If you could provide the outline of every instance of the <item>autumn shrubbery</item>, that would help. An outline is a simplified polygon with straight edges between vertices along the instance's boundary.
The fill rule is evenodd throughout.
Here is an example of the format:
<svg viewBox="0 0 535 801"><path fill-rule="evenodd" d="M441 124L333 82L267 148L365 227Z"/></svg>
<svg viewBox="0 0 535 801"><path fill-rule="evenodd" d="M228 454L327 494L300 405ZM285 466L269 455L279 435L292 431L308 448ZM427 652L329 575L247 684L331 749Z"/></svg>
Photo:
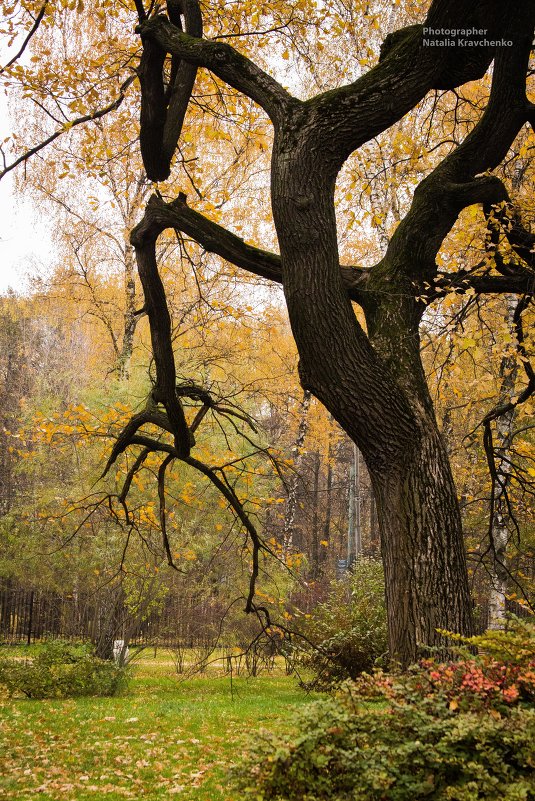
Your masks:
<svg viewBox="0 0 535 801"><path fill-rule="evenodd" d="M63 641L53 641L44 645L36 657L31 660L8 658L0 658L0 686L5 687L9 695L23 695L32 699L76 697L81 696L114 696L127 687L128 679L128 670L111 662L98 659L89 647L77 647Z"/></svg>
<svg viewBox="0 0 535 801"><path fill-rule="evenodd" d="M535 665L511 665L492 660L462 659L448 663L437 663L432 660L424 660L412 677L414 689L429 696L438 696L449 703L450 708L467 710L498 708L518 702L535 702ZM400 690L394 686L394 694Z"/></svg>
<svg viewBox="0 0 535 801"><path fill-rule="evenodd" d="M535 658L535 626L519 621L511 621L508 633L490 634L489 651L478 657L462 653L457 660L445 664L427 660L401 676L378 672L344 684L335 697L312 704L300 719L298 732L289 742L267 736L238 771L238 781L243 797L263 801L416 801L423 799L438 801L535 801ZM510 653L509 662L496 657L505 646Z"/></svg>
<svg viewBox="0 0 535 801"><path fill-rule="evenodd" d="M316 607L311 615L301 619L300 632L303 636L298 641L293 657L295 663L310 670L313 676L306 686L316 689L329 689L349 678L355 678L364 671L370 671L387 653L387 626L383 568L380 560L360 558L356 563L352 571L343 579L333 583L327 599Z"/></svg>

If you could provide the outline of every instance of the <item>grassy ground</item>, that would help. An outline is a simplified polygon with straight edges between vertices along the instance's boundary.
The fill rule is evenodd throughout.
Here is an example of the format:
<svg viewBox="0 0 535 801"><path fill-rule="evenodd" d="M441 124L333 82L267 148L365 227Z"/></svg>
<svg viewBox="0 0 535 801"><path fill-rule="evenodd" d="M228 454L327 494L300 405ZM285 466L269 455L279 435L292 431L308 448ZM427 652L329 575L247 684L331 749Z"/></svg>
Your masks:
<svg viewBox="0 0 535 801"><path fill-rule="evenodd" d="M255 678L235 678L233 682L213 670L204 676L178 683L172 659L164 652L145 652L140 659L128 694L118 698L32 701L0 699L0 799L28 801L36 796L46 801L95 801L140 798L153 800L178 798L182 801L239 801L228 784L227 769L240 757L250 733L258 728L279 731L289 728L295 709L311 700L281 671Z"/></svg>

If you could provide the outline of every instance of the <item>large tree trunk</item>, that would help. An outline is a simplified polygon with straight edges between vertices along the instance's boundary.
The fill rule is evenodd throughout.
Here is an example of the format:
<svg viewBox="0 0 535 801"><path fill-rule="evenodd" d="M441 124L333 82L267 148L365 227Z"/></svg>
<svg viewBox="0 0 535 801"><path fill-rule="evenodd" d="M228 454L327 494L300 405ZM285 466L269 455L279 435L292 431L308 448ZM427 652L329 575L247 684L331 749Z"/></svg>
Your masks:
<svg viewBox="0 0 535 801"><path fill-rule="evenodd" d="M286 141L276 142L273 164L273 208L281 252L285 294L292 328L300 356L300 374L303 385L319 398L361 450L375 490L386 577L391 658L405 666L417 659L421 646L443 645L445 638L437 633L437 627L466 634L472 632L471 605L458 501L446 451L439 433L420 358L418 328L421 313L405 269L399 269L399 254L392 248L377 269L381 274L381 290L375 293L373 281L365 308L368 327L367 334L360 326L343 285L339 267L333 189L321 150L309 144L299 146L299 132L295 128ZM384 278L390 279L391 292L384 293ZM302 126L304 139L308 130Z"/></svg>
<svg viewBox="0 0 535 801"><path fill-rule="evenodd" d="M403 468L388 472L372 470L371 475L377 506L386 583L389 637L392 657L405 666L420 653L422 646L443 646L446 640L436 629L443 629L467 633L471 631L471 604L459 507L446 451L434 420L427 416L422 419L418 444Z"/></svg>
<svg viewBox="0 0 535 801"><path fill-rule="evenodd" d="M391 655L404 665L417 658L419 646L441 643L436 627L471 633L471 609L458 503L445 448L440 438L420 359L418 327L426 303L421 299L438 277L436 255L462 209L478 202L488 206L508 199L504 186L490 172L502 161L520 129L534 113L524 91L534 13L533 0L518 2L509 16L498 2L434 1L423 25L432 28L485 28L490 38L511 37L515 46L498 48L430 48L422 45L422 27L411 26L386 37L378 66L352 83L301 102L230 46L186 37L159 15L141 24L146 69L140 72L143 99L142 134L151 156L162 147L168 109L161 74L166 53L204 67L261 105L273 122L275 135L272 157L272 204L281 257L253 248L188 209L180 198L164 208L152 199L143 224L134 231L157 364L167 382L159 388L178 444L187 440L187 427L175 408L174 366L165 298L147 232L155 236L172 222L209 249L256 273L282 282L299 358L301 384L318 398L359 447L374 483L387 575ZM433 89L449 89L483 76L495 54L491 95L485 113L466 139L416 188L410 210L394 232L384 258L363 277L359 269L340 268L334 200L336 178L349 155L393 124ZM367 333L358 322L349 295L360 304L366 315ZM161 170L144 154L149 178L159 180ZM165 210L163 228L156 217ZM168 174L169 158L162 172Z"/></svg>

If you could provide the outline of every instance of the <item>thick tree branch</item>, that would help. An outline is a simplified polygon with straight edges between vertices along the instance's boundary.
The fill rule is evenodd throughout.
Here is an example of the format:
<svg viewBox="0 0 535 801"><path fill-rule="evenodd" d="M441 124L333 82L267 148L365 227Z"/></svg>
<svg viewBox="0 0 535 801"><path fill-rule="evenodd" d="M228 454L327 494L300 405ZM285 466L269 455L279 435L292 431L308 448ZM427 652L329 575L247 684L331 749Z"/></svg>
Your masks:
<svg viewBox="0 0 535 801"><path fill-rule="evenodd" d="M152 424L172 434L173 430L166 415L156 409L150 409L142 412L133 416L116 439L113 448L102 475L103 478L108 472L117 459L127 448L131 444L132 438L143 425ZM138 470L140 465L135 466Z"/></svg>
<svg viewBox="0 0 535 801"><path fill-rule="evenodd" d="M171 444L161 441L155 440L145 435L136 434L130 438L130 445L139 445L151 452L159 452L166 453L173 456L175 458L180 458L177 449Z"/></svg>
<svg viewBox="0 0 535 801"><path fill-rule="evenodd" d="M146 171L150 179L156 181L164 180L169 176L172 158L175 152L195 81L197 66L173 53L169 83L166 91L163 75L166 51L155 41L143 37L144 46L138 72L141 90L140 135L140 147ZM187 35L202 37L202 19L198 0L169 0L168 5L170 23L177 31L182 32L182 17L183 15Z"/></svg>
<svg viewBox="0 0 535 801"><path fill-rule="evenodd" d="M513 271L508 275L473 274L469 271L459 271L455 273L450 273L439 271L432 288L427 296L427 302L431 302L451 292L461 294L472 289L478 294L516 294L521 295L530 294L535 291L535 273L522 269Z"/></svg>
<svg viewBox="0 0 535 801"><path fill-rule="evenodd" d="M152 393L155 401L164 405L175 439L175 448L181 458L189 454L192 443L192 436L189 430L181 403L176 393L176 373L171 334L171 321L164 288L157 267L155 247L155 238L142 234L138 227L132 232L131 241L135 248L139 274L143 289L145 300L144 306L149 320L152 346L156 367L156 385Z"/></svg>
<svg viewBox="0 0 535 801"><path fill-rule="evenodd" d="M277 81L227 43L199 39L182 32L164 16L160 15L147 21L138 27L144 46L149 42L153 42L164 52L185 60L192 64L207 68L223 81L252 99L262 107L274 122L278 121L289 104L297 102L291 96Z"/></svg>
<svg viewBox="0 0 535 801"><path fill-rule="evenodd" d="M175 56L173 59L169 89L168 107L163 139L163 149L164 155L170 162L174 154L182 128L194 83L197 70L196 66ZM175 27L180 20L180 14L183 14L186 33L197 38L202 37L203 28L201 11L197 0L169 0L168 9L171 21L176 16Z"/></svg>
<svg viewBox="0 0 535 801"><path fill-rule="evenodd" d="M138 19L141 24L144 20L148 17L143 4L143 0L134 0L134 4L138 15Z"/></svg>
<svg viewBox="0 0 535 801"><path fill-rule="evenodd" d="M407 113L432 89L450 89L483 76L491 63L494 53L493 49L485 46L471 47L433 47L424 45L424 29L486 29L488 38L492 41L498 32L500 20L498 4L493 1L472 3L461 0L446 2L435 0L423 25L414 25L391 34L384 42L379 64L353 83L320 95L308 101L306 105L325 151L325 157L332 161L333 172L337 172L350 154L363 144L387 129Z"/></svg>
<svg viewBox="0 0 535 801"><path fill-rule="evenodd" d="M445 237L451 229L462 209L474 203L495 204L508 200L506 189L497 177L481 174L497 166L503 158L526 120L526 98L525 77L531 46L531 34L535 20L535 7L527 0L523 0L509 20L505 35L514 42L514 46L500 48L497 53L489 102L481 119L469 135L416 189L410 210L398 227L390 243L384 262L372 271L370 283L383 282L385 271L404 274L414 282L422 281L433 282L436 270L435 259Z"/></svg>
<svg viewBox="0 0 535 801"><path fill-rule="evenodd" d="M253 274L280 284L283 280L280 255L249 245L242 239L188 206L184 199L180 197L167 204L157 195L152 195L147 204L144 217L134 231L132 236L143 236L157 237L166 229L178 230L195 241L208 252L215 253L227 261ZM340 268L345 286L351 299L361 303L365 290L368 271L362 268L341 265Z"/></svg>

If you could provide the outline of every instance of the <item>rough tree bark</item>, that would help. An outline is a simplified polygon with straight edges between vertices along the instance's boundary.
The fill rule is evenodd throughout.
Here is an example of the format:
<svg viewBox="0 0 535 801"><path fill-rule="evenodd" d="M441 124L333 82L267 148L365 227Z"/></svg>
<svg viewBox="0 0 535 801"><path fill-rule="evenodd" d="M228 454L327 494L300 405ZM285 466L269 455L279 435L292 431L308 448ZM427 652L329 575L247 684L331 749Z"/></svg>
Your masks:
<svg viewBox="0 0 535 801"><path fill-rule="evenodd" d="M141 76L143 100L141 145L147 173L154 181L168 176L180 126L170 126L171 106L163 88L161 74L166 52L177 66L204 67L263 107L275 127L271 177L272 205L281 256L252 247L191 209L182 196L168 205L154 194L139 225L133 233L154 346L158 383L153 397L165 407L179 457L187 459L193 444L176 394L169 316L154 254L154 241L166 227L176 228L238 266L282 283L299 356L301 384L323 403L360 449L371 477L376 500L386 578L391 656L404 665L415 659L420 647L444 644L437 628L471 633L471 607L458 502L447 453L439 432L420 357L419 324L427 303L421 299L427 285L437 287L430 301L452 288L474 287L477 291L530 293L533 285L533 239L517 219L514 226L504 216L504 230L521 262L505 275L439 275L435 256L462 209L473 204L510 203L503 183L487 173L500 163L522 126L535 115L526 97L525 80L535 15L534 3L521 0L510 10L495 1L434 0L423 25L434 28L486 28L488 39L503 38L514 41L513 47L424 47L421 26L411 26L387 37L378 66L353 83L303 102L291 96L279 83L227 44L198 38L198 20L187 5L195 27L191 35L172 22L174 12L142 21L139 30L144 47ZM370 270L339 266L334 196L336 178L348 155L406 114L432 89L451 88L482 76L494 58L492 89L487 108L472 132L416 189L411 209L399 225L382 260ZM367 333L358 322L351 301L359 302L366 316Z"/></svg>

